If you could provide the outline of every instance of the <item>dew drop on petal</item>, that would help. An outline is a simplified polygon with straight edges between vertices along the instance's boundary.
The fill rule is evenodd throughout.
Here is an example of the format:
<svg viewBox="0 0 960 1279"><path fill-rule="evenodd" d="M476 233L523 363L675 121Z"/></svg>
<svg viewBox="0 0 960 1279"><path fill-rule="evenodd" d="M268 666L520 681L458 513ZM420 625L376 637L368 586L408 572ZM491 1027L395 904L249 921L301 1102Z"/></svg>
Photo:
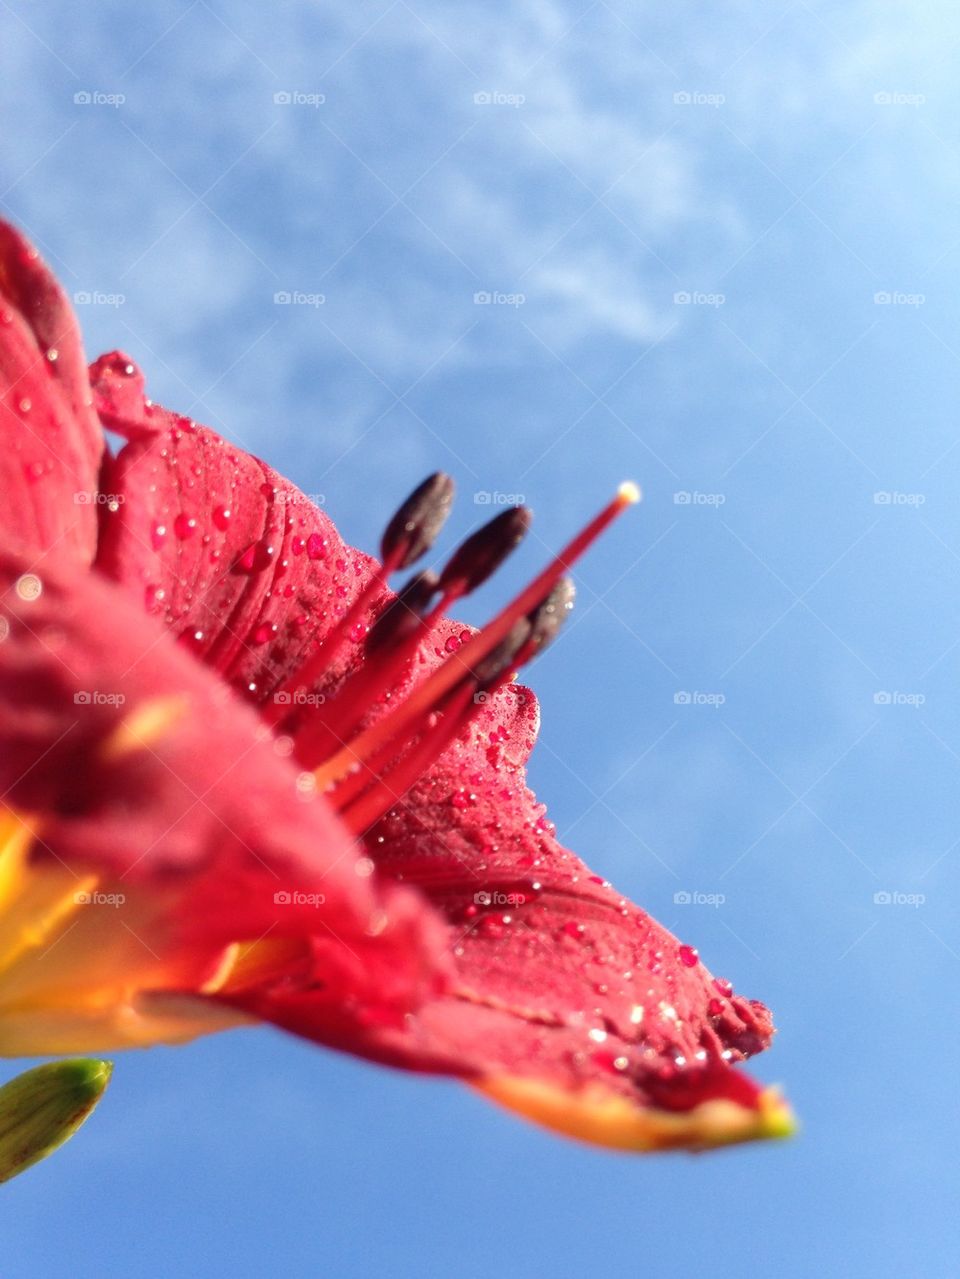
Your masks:
<svg viewBox="0 0 960 1279"><path fill-rule="evenodd" d="M181 540L185 540L194 535L197 530L197 522L195 518L189 517L186 514L182 513L176 516L173 527L176 537Z"/></svg>

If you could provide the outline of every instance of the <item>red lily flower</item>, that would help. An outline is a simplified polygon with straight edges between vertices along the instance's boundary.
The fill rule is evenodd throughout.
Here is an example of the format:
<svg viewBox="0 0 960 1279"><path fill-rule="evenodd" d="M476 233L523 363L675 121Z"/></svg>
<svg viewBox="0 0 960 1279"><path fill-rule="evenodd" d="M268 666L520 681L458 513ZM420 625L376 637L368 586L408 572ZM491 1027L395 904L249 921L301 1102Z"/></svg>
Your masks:
<svg viewBox="0 0 960 1279"><path fill-rule="evenodd" d="M421 573L396 597L385 578L426 552L450 508L452 484L432 476L387 525L381 563L343 544L330 520L292 484L212 431L149 402L139 369L117 352L85 368L76 322L56 282L18 232L0 223L0 420L5 548L0 555L0 794L0 1054L71 1052L176 1040L256 1018L392 1066L458 1076L529 1118L583 1139L625 1149L693 1148L786 1133L792 1121L776 1090L759 1088L736 1064L768 1045L773 1032L767 1010L709 974L697 955L562 848L523 776L539 720L534 695L512 682L517 669L553 636L573 596L562 572L633 496L625 489L515 601L480 633L447 619L447 608L492 572L526 530L528 512L507 511L461 546L440 574ZM104 445L104 427L128 441L116 456Z"/></svg>

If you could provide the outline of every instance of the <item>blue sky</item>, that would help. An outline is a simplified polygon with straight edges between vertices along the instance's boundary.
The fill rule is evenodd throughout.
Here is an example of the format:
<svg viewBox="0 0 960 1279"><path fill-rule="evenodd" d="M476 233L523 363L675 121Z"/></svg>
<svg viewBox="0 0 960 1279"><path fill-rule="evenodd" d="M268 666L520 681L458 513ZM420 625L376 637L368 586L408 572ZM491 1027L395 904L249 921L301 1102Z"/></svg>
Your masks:
<svg viewBox="0 0 960 1279"><path fill-rule="evenodd" d="M577 619L532 675L545 719L530 773L564 839L701 952L711 968L773 1007L781 1034L755 1073L786 1085L805 1127L793 1144L696 1158L628 1159L579 1148L505 1117L459 1089L367 1067L263 1029L120 1059L108 1099L72 1145L7 1188L0 1228L4 1276L338 1274L576 1275L595 1272L881 1276L954 1273L960 1261L955 1210L960 730L959 117L955 70L960 14L945 3L643 3L543 0L461 3L122 4L4 1L0 207L30 231L76 295L90 354L121 345L145 367L154 397L212 424L318 494L350 540L372 549L389 506L431 469L449 469L459 480L458 533L488 514L475 493L522 493L538 517L526 554L464 612L477 621L626 476L641 482L647 499L582 565ZM724 899L721 905L683 904L677 893Z"/></svg>

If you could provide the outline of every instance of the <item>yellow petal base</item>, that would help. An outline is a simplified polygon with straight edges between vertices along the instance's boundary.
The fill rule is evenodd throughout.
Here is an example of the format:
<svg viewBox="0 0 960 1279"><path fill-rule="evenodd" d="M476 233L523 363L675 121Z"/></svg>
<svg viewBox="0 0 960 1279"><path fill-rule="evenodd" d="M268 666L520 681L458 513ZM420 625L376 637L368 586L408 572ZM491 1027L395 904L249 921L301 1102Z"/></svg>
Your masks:
<svg viewBox="0 0 960 1279"><path fill-rule="evenodd" d="M769 1088L760 1093L758 1109L747 1108L725 1098L706 1101L686 1112L640 1107L598 1085L574 1093L542 1081L514 1076L495 1076L472 1086L487 1098L551 1130L587 1143L621 1151L640 1152L680 1149L693 1151L761 1139L786 1138L794 1132L797 1124L789 1107L777 1088Z"/></svg>
<svg viewBox="0 0 960 1279"><path fill-rule="evenodd" d="M29 854L40 829L37 821L8 812L0 818L0 1057L91 1053L163 1043L183 1043L199 1035L250 1022L248 1017L203 997L220 974L233 950L182 954L169 923L190 904L175 897L174 890L101 880L98 874L75 870L52 858L35 863Z"/></svg>

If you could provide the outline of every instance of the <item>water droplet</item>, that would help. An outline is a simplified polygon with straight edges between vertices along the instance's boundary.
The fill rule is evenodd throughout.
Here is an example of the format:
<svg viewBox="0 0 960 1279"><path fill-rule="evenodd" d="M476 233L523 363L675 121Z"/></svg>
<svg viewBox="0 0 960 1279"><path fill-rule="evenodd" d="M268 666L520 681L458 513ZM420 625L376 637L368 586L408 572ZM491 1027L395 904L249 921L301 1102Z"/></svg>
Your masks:
<svg viewBox="0 0 960 1279"><path fill-rule="evenodd" d="M229 526L232 516L232 511L224 505L219 505L213 509L211 517L215 527L221 531L225 531Z"/></svg>
<svg viewBox="0 0 960 1279"><path fill-rule="evenodd" d="M262 571L269 566L275 553L275 547L261 541L250 544L241 554L236 561L236 570L249 573Z"/></svg>
<svg viewBox="0 0 960 1279"><path fill-rule="evenodd" d="M173 527L175 535L181 540L185 540L193 536L197 529L197 522L195 518L189 517L186 514L182 513L176 516Z"/></svg>
<svg viewBox="0 0 960 1279"><path fill-rule="evenodd" d="M723 997L730 998L733 994L733 985L726 979L718 977L713 979L713 986Z"/></svg>
<svg viewBox="0 0 960 1279"><path fill-rule="evenodd" d="M698 950L688 945L681 945L678 949L678 957L682 965L689 968L695 967L699 960Z"/></svg>
<svg viewBox="0 0 960 1279"><path fill-rule="evenodd" d="M154 522L151 528L151 542L154 550L159 551L162 547L165 541L167 534L167 529L165 525L158 522Z"/></svg>

